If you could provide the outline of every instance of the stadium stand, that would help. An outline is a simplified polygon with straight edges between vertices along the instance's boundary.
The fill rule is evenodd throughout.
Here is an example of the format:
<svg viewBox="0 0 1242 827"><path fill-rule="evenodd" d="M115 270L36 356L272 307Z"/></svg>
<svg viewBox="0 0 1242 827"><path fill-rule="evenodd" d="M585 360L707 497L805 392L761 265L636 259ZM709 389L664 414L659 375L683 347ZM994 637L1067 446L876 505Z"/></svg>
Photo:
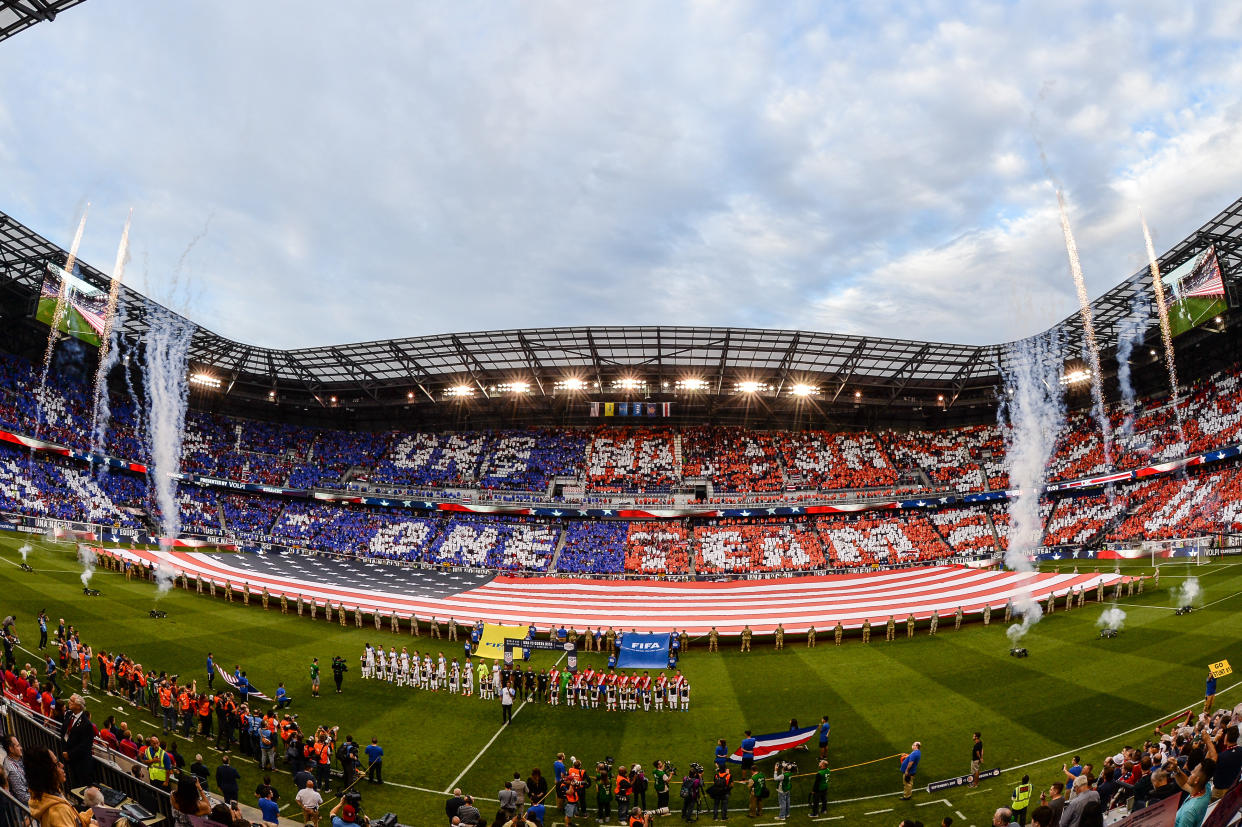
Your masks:
<svg viewBox="0 0 1242 827"><path fill-rule="evenodd" d="M695 528L695 571L702 574L772 572L793 572L819 570L826 566L820 538L810 523L785 520L742 521L738 520L717 520Z"/></svg>

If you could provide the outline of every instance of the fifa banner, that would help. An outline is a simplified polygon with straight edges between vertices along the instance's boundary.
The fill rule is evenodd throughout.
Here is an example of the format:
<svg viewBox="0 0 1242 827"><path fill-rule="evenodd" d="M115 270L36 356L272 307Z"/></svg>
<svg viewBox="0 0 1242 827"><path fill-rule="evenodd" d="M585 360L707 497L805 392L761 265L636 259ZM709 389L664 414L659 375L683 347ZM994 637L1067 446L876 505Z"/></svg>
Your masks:
<svg viewBox="0 0 1242 827"><path fill-rule="evenodd" d="M810 741L820 729L817 725L798 729L787 730L782 732L755 736L754 759L760 760L774 755L782 751L798 747ZM731 763L742 763L742 752L740 746L727 758Z"/></svg>
<svg viewBox="0 0 1242 827"><path fill-rule="evenodd" d="M524 638L527 633L527 628L523 626L485 623L483 632L478 645L472 652L475 656L497 660L504 660L506 638Z"/></svg>
<svg viewBox="0 0 1242 827"><path fill-rule="evenodd" d="M642 634L628 632L623 635L619 648L616 668L629 669L641 668L646 669L664 669L668 666L670 643L670 635L666 633L662 634Z"/></svg>

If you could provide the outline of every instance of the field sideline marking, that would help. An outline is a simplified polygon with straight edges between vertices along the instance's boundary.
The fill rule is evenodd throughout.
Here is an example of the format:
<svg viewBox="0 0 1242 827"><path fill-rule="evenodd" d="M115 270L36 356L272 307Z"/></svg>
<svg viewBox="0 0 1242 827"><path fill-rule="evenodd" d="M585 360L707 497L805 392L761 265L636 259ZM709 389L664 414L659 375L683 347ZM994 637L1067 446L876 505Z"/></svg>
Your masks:
<svg viewBox="0 0 1242 827"><path fill-rule="evenodd" d="M1058 758L1068 756L1091 748L1152 725L1162 723L1168 719L1166 715L1089 744L1084 745L1049 756L1002 770L1002 773L1008 773ZM901 794L898 791L830 801L829 804L839 804L852 803L888 797ZM1242 680L1220 690L1217 694L1223 694L1237 688L1242 685ZM1183 706L1182 710L1193 709L1193 705ZM794 804L793 807L801 807L810 806L805 804Z"/></svg>
<svg viewBox="0 0 1242 827"><path fill-rule="evenodd" d="M454 780L443 790L443 794L450 794L454 788L469 771L474 767L477 762L509 725L503 723L498 730ZM530 701L524 700L512 714L510 720L514 718ZM554 665L559 666L567 654L563 652Z"/></svg>

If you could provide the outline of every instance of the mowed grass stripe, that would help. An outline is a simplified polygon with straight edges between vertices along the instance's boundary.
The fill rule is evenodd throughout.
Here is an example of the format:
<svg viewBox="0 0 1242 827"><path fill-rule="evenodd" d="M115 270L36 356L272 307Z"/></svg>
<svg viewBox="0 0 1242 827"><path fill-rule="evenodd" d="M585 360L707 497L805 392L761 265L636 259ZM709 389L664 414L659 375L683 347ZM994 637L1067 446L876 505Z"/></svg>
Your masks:
<svg viewBox="0 0 1242 827"><path fill-rule="evenodd" d="M505 778L539 765L548 774L557 749L577 755L588 768L605 755L649 768L656 757L671 758L683 772L692 759L709 765L714 739L723 736L735 747L745 727L764 732L785 728L791 715L807 726L826 710L833 717L832 764L839 767L906 749L913 737L922 737L926 756L921 782L965 771L970 730L984 728L990 765L1013 766L1115 734L1165 712L1166 698L1201 695L1206 662L1234 657L1242 626L1236 594L1242 590L1242 571L1228 564L1197 567L1165 566L1160 590L1130 599L1133 603L1171 605L1186 572L1202 578L1208 609L1185 617L1119 603L1130 614L1127 630L1115 641L1095 641L1094 622L1101 608L1093 602L1066 615L1059 609L1027 638L1033 656L1024 662L1009 658L1002 627L971 624L954 633L950 618L934 641L921 629L914 640L884 644L882 626L866 648L854 636L838 649L823 634L816 650L791 637L784 652L774 653L767 638L745 656L723 641L719 656L694 647L682 664L695 689L690 713L615 713L530 704L461 782L470 793L493 799ZM266 692L285 679L304 723L338 723L362 742L377 734L389 753L386 776L411 788L442 789L471 759L501 723L498 704L358 680L356 659L365 641L461 656L460 645L338 624L269 612L174 590L158 604L171 614L165 621L145 617L154 604L154 585L101 571L91 583L104 591L102 598L83 597L71 548L35 542L34 575L0 564L0 609L17 612L24 644L38 642L32 615L42 607L77 624L93 646L128 652L150 666L204 679L203 659L209 647L224 666L240 663ZM372 816L393 809L405 823L434 823L442 817L442 799L417 789L362 786ZM834 773L830 799L889 794L900 788L895 761ZM338 652L351 664L344 695L335 696L327 669L323 699L309 700L307 668L313 655L325 664ZM986 823L1013 779L1002 777L991 794L947 796L975 823ZM887 823L902 812L866 817L862 813L889 806L881 800L834 805L831 815L846 815L848 823ZM0 536L0 557L12 563L25 536ZM1059 767L1059 759L1030 770L1036 780ZM816 753L787 753L809 771ZM244 786L258 781L254 765L242 765ZM536 669L552 663L555 653L535 654ZM805 808L796 811L791 823L810 823ZM1122 570L1151 572L1150 565L1126 563ZM1091 750L1097 759L1121 742ZM1153 698L1152 679L1160 678L1160 698ZM795 787L795 802L805 800L806 789ZM582 656L599 667L601 655ZM131 724L144 715L128 711ZM744 806L740 790L732 806ZM292 788L280 787L287 802Z"/></svg>

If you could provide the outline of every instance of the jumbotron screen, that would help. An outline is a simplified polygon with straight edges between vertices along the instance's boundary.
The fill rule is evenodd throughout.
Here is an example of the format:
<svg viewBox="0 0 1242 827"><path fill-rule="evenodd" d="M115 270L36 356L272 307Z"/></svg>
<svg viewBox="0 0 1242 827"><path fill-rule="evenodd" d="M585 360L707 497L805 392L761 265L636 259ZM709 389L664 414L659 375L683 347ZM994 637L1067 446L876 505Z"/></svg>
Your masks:
<svg viewBox="0 0 1242 827"><path fill-rule="evenodd" d="M66 272L60 265L49 265L42 287L35 316L37 320L51 326L55 317L57 303L63 300L64 305L58 329L62 332L96 347L100 346L105 322L108 294L86 282L77 276ZM65 292L62 298L62 286Z"/></svg>
<svg viewBox="0 0 1242 827"><path fill-rule="evenodd" d="M1177 336L1213 319L1227 310L1228 305L1221 271L1213 244L1192 259L1161 277L1170 292L1168 315L1172 335Z"/></svg>

